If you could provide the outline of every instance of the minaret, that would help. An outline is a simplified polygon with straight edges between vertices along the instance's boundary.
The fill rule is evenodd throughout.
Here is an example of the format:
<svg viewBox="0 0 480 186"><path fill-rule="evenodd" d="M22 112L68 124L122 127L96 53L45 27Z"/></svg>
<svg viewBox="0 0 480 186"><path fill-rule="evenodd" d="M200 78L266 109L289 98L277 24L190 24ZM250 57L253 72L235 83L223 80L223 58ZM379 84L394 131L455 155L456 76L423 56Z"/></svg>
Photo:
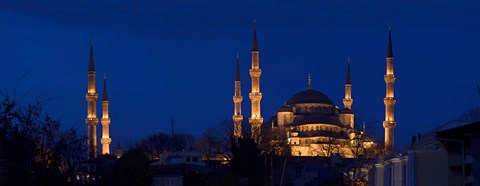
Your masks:
<svg viewBox="0 0 480 186"><path fill-rule="evenodd" d="M344 108L341 112L340 117L341 123L345 126L353 129L354 127L354 115L351 109L352 109L353 99L352 100L351 87L352 89L350 70L350 59L348 56L347 61L347 70L346 74L345 91L345 95L343 100Z"/></svg>
<svg viewBox="0 0 480 186"><path fill-rule="evenodd" d="M386 60L386 75L385 73L384 78L386 85L386 97L384 98L385 110L385 121L383 122L383 126L385 130L385 148L388 154L393 151L394 143L394 128L396 127L396 123L394 117L394 107L396 100L394 97L394 83L396 79L394 72L393 63L394 61L392 49L391 33L391 29L389 25L388 34L388 46Z"/></svg>
<svg viewBox="0 0 480 186"><path fill-rule="evenodd" d="M101 140L102 148L102 154L110 154L110 144L112 140L109 136L109 126L111 121L109 117L108 100L107 87L107 83L106 76L105 74L104 81L103 93L102 106L102 117L101 121L102 127L102 136Z"/></svg>
<svg viewBox="0 0 480 186"><path fill-rule="evenodd" d="M94 53L93 46L91 43L90 48L90 60L88 70L88 90L86 95L87 107L87 112L86 123L88 130L87 138L88 136L87 148L88 158L90 159L97 158L97 134L96 127L98 123L98 119L96 113L96 102L98 98L98 95L96 91L96 86L95 79L96 79L94 59Z"/></svg>
<svg viewBox="0 0 480 186"><path fill-rule="evenodd" d="M350 67L350 58L348 58L347 61L348 61L347 68L346 78L345 87L345 96L343 100L344 108L352 110L351 109L351 107L353 103L353 100L351 94L351 89L352 85L351 84Z"/></svg>
<svg viewBox="0 0 480 186"><path fill-rule="evenodd" d="M252 83L251 87L252 89L249 95L251 102L251 117L249 118L249 122L251 125L251 133L253 140L257 141L260 135L261 125L263 123L263 119L261 116L261 112L260 103L262 98L262 94L260 91L260 77L262 72L259 66L259 55L257 39L256 28L256 20L254 17L253 47L252 45L252 66L249 71Z"/></svg>
<svg viewBox="0 0 480 186"><path fill-rule="evenodd" d="M236 66L236 70L235 89L233 98L234 106L234 113L233 117L234 125L234 134L233 134L235 138L240 138L242 134L242 124L243 118L241 106L243 98L241 94L241 87L240 72L239 61L238 52L237 50Z"/></svg>

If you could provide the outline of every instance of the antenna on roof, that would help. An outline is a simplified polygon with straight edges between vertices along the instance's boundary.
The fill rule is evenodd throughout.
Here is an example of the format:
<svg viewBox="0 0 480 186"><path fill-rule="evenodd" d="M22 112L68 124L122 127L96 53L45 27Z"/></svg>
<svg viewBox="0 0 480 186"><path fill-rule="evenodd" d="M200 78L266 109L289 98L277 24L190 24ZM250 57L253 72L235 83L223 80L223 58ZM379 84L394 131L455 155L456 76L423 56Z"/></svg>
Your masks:
<svg viewBox="0 0 480 186"><path fill-rule="evenodd" d="M175 156L174 141L174 120L172 116L171 121L171 130L172 140L171 138L172 142L171 144L172 152L172 156Z"/></svg>

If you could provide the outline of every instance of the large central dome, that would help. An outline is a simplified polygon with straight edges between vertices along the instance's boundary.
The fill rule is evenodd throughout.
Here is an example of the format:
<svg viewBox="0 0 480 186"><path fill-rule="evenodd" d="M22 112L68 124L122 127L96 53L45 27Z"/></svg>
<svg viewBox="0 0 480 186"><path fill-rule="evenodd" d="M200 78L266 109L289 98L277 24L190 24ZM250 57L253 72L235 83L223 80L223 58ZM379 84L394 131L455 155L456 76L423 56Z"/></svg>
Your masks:
<svg viewBox="0 0 480 186"><path fill-rule="evenodd" d="M302 91L292 96L286 103L287 105L291 105L305 103L315 103L328 104L333 105L333 102L324 94L320 92L310 88L309 89Z"/></svg>

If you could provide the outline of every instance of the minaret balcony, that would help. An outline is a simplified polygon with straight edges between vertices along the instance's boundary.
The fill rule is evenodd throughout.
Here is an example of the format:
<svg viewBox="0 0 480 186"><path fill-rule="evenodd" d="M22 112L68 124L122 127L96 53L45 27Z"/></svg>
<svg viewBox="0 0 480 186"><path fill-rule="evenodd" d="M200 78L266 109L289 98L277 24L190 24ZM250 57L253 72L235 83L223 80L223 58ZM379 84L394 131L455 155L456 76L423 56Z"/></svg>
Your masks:
<svg viewBox="0 0 480 186"><path fill-rule="evenodd" d="M249 123L253 125L261 125L263 122L263 118L261 117L255 116L257 117L251 116L253 117L249 118Z"/></svg>
<svg viewBox="0 0 480 186"><path fill-rule="evenodd" d="M349 98L345 98L344 97L343 102L346 108L347 107L351 107L351 106L353 103L353 99Z"/></svg>
<svg viewBox="0 0 480 186"><path fill-rule="evenodd" d="M260 68L253 68L249 70L250 76L253 78L257 78L261 76L262 72Z"/></svg>
<svg viewBox="0 0 480 186"><path fill-rule="evenodd" d="M243 97L241 96L233 96L233 102L236 103L241 103L243 101Z"/></svg>
<svg viewBox="0 0 480 186"><path fill-rule="evenodd" d="M384 100L384 104L387 105L394 105L396 103L396 99L393 97L385 97Z"/></svg>
<svg viewBox="0 0 480 186"><path fill-rule="evenodd" d="M87 93L86 96L87 101L96 101L98 98L98 94L96 93Z"/></svg>
<svg viewBox="0 0 480 186"><path fill-rule="evenodd" d="M98 124L98 118L88 117L85 119L87 125L94 125Z"/></svg>
<svg viewBox="0 0 480 186"><path fill-rule="evenodd" d="M110 144L112 140L111 138L101 138L101 144Z"/></svg>
<svg viewBox="0 0 480 186"><path fill-rule="evenodd" d="M253 93L249 93L249 98L254 101L257 101L262 99L262 93L258 92L251 92Z"/></svg>
<svg viewBox="0 0 480 186"><path fill-rule="evenodd" d="M385 76L384 74L384 79L386 83L391 83L395 82L396 78L394 74L386 74Z"/></svg>
<svg viewBox="0 0 480 186"><path fill-rule="evenodd" d="M232 119L233 119L234 122L242 121L243 119L243 115L239 114L240 115L233 115Z"/></svg>
<svg viewBox="0 0 480 186"><path fill-rule="evenodd" d="M396 126L396 122L394 121L384 121L383 123L383 127L386 128L395 128Z"/></svg>

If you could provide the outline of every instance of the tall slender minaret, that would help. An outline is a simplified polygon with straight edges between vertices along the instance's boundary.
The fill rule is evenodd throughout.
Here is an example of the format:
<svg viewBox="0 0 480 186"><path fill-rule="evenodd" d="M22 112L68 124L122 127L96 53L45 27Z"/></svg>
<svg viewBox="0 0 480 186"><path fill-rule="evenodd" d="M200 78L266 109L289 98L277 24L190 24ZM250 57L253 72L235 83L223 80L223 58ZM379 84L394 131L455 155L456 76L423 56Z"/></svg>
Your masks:
<svg viewBox="0 0 480 186"><path fill-rule="evenodd" d="M96 113L96 102L98 98L98 95L96 91L96 85L95 81L96 77L94 60L94 56L93 43L90 46L90 60L88 70L88 90L86 95L87 107L87 112L86 123L88 130L87 138L88 136L87 148L88 158L90 159L97 158L97 134L96 127L98 123L98 119Z"/></svg>
<svg viewBox="0 0 480 186"><path fill-rule="evenodd" d="M102 136L101 140L102 148L102 154L110 154L110 144L112 140L109 136L109 127L111 120L109 117L109 111L108 107L109 101L108 103L107 84L106 76L105 74L104 79L103 95L102 104L102 117L101 121L102 127Z"/></svg>
<svg viewBox="0 0 480 186"><path fill-rule="evenodd" d="M348 64L347 65L347 69L345 87L345 95L343 100L344 108L341 113L340 117L343 122L344 125L348 127L353 129L354 127L354 115L351 109L352 109L353 99L352 100L351 87L352 89L350 70L350 59L348 56L347 60Z"/></svg>
<svg viewBox="0 0 480 186"><path fill-rule="evenodd" d="M388 154L389 153L393 152L394 142L394 128L396 127L396 123L394 117L394 107L396 100L394 97L394 83L396 79L394 72L393 62L394 62L393 54L392 49L391 32L391 28L389 25L388 34L388 46L386 58L386 75L385 73L384 78L386 85L386 97L384 98L385 110L385 121L383 122L383 126L385 130L385 148Z"/></svg>
<svg viewBox="0 0 480 186"><path fill-rule="evenodd" d="M351 111L351 107L353 103L353 100L351 94L351 89L352 85L351 84L350 67L350 59L348 56L347 61L348 61L347 68L346 78L345 87L345 96L343 100L344 108L350 109Z"/></svg>
<svg viewBox="0 0 480 186"><path fill-rule="evenodd" d="M263 119L261 116L261 110L260 103L262 98L262 94L260 91L260 77L262 72L259 66L259 55L257 39L256 28L256 20L254 17L253 47L252 45L252 66L249 71L252 83L251 87L252 89L249 95L251 102L251 117L249 118L249 122L251 125L251 133L253 140L257 141L260 135L261 125L263 123Z"/></svg>
<svg viewBox="0 0 480 186"><path fill-rule="evenodd" d="M241 94L241 85L240 74L239 59L238 52L237 50L236 66L236 70L235 89L233 98L234 106L234 113L233 117L234 125L234 134L233 134L235 138L240 138L242 135L242 124L243 118L241 106L243 98Z"/></svg>

